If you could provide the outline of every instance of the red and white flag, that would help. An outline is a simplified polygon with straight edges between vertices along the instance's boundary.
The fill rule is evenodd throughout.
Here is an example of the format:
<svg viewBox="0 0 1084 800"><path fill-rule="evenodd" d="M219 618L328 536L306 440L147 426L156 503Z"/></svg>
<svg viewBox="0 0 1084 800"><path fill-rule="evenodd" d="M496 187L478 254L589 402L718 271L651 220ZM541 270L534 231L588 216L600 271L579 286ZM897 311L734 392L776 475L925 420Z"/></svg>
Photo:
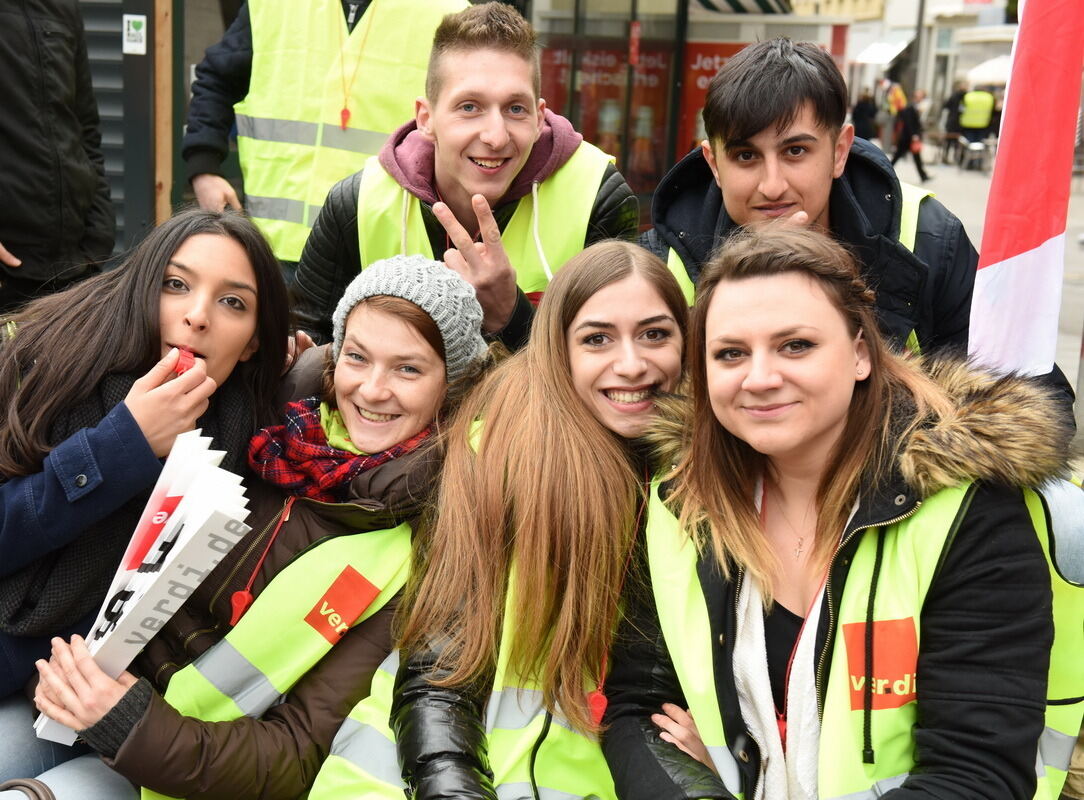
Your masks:
<svg viewBox="0 0 1084 800"><path fill-rule="evenodd" d="M975 359L987 365L1034 374L1050 372L1055 360L1074 140L1084 59L1084 0L1029 0L1020 3L1020 23L1014 44L1011 76L1006 91L997 159L990 192L971 313L969 348Z"/></svg>

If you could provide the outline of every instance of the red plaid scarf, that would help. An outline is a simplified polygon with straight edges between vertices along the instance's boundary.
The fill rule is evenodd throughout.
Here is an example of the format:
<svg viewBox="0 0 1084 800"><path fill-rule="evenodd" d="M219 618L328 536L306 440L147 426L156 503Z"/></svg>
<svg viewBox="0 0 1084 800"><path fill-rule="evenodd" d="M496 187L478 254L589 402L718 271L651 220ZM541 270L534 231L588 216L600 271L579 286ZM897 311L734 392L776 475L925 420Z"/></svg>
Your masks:
<svg viewBox="0 0 1084 800"><path fill-rule="evenodd" d="M285 424L261 429L251 439L248 452L248 464L262 479L293 494L325 502L342 502L348 496L350 480L363 472L415 450L428 436L432 426L380 453L369 455L358 455L330 446L321 423L319 398L311 397L287 404L285 411Z"/></svg>

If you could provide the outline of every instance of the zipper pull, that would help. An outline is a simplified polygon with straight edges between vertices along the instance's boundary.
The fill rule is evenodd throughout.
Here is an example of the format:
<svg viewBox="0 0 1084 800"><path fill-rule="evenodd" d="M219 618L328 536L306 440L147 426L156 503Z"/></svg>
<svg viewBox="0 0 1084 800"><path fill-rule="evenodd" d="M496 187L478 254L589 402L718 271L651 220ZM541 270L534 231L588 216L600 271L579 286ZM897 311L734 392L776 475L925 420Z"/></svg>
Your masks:
<svg viewBox="0 0 1084 800"><path fill-rule="evenodd" d="M247 584L244 589L234 592L231 596L231 614L230 623L231 627L235 627L254 601L254 596L251 591L252 584L268 552L283 524L289 520L291 510L296 496L290 496L285 503L281 518L271 535L270 539Z"/></svg>

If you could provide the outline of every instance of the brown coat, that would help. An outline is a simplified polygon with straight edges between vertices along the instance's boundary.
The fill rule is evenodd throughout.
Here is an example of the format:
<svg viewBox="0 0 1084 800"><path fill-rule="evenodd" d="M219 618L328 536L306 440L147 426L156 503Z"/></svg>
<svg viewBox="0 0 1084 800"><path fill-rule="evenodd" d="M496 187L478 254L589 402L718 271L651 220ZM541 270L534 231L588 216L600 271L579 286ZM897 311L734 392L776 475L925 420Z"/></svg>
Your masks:
<svg viewBox="0 0 1084 800"><path fill-rule="evenodd" d="M178 714L157 692L115 756L106 762L135 784L172 796L208 800L247 798L295 798L307 791L330 748L331 740L351 708L368 694L375 670L391 649L391 621L397 600L354 628L275 705L259 719L243 717L229 722L211 723ZM328 537L385 529L417 516L436 471L436 458L421 450L361 474L351 484L351 502L329 505L298 497L252 586L255 596L300 553ZM252 531L231 551L134 662L132 669L149 680L162 693L173 675L226 635L230 628L230 596L247 582L284 507L286 494L261 481L248 480ZM296 397L313 395L318 385L320 351L314 351L294 368L303 378L291 393Z"/></svg>

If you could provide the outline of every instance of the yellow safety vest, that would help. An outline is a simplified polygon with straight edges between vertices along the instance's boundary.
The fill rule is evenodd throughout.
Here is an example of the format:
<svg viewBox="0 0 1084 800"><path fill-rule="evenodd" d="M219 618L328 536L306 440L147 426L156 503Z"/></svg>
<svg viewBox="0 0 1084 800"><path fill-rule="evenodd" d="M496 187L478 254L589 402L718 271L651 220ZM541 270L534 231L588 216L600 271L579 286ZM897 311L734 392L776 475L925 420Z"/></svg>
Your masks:
<svg viewBox="0 0 1084 800"><path fill-rule="evenodd" d="M921 203L927 197L932 197L933 193L927 190L901 181L900 184L902 192L899 243L913 254L916 240ZM690 305L694 302L695 290L680 255L671 247L668 252L667 260L668 268L676 275ZM916 333L913 329L907 337L905 347L917 355L922 351Z"/></svg>
<svg viewBox="0 0 1084 800"><path fill-rule="evenodd" d="M921 630L918 623L923 603L953 525L972 489L967 485L938 492L903 520L864 532L851 564L840 605L821 722L822 740L833 745L820 751L817 794L823 800L872 800L903 783L914 765L913 727L916 722L915 678ZM697 571L698 552L694 541L680 530L676 519L660 498L658 480L652 487L646 531L651 580L662 630L681 685L704 742L728 791L742 798L737 759L749 761L746 751L733 752L727 743L711 664L716 660L707 610ZM1084 709L1084 673L1079 667L1084 646L1084 592L1061 578L1051 564L1055 603L1055 644L1051 654L1049 702L1045 729L1039 747L1037 799L1054 800L1060 791ZM881 563L873 616L875 637L886 637L896 645L883 663L876 658L872 682L871 743L876 763L864 764L864 644L870 581L879 546ZM1034 491L1024 492L1039 539L1049 556L1048 530L1042 501Z"/></svg>
<svg viewBox="0 0 1084 800"><path fill-rule="evenodd" d="M570 800L574 798L616 800L615 789L598 741L573 731L563 719L545 712L541 690L529 682L509 679L507 659L511 650L511 602L509 598L493 687L486 708L487 751L494 785L501 800ZM399 654L395 652L384 662L374 679L370 696L355 707L335 737L332 748L309 795L309 800L352 800L359 797L402 800L406 786L402 781L394 735L388 724Z"/></svg>
<svg viewBox="0 0 1084 800"><path fill-rule="evenodd" d="M526 293L543 292L555 272L569 259L583 250L593 207L606 169L614 159L588 142L582 142L568 161L537 185L537 194L522 197L502 234L502 244L517 275L517 284ZM361 268L394 255L419 254L432 258L436 256L431 248L422 216L420 200L397 183L379 163L376 157L366 163L359 186L357 219Z"/></svg>
<svg viewBox="0 0 1084 800"><path fill-rule="evenodd" d="M962 128L978 129L987 128L990 124L996 98L990 93L985 91L970 91L965 94L962 100L963 107L960 112L959 123Z"/></svg>
<svg viewBox="0 0 1084 800"><path fill-rule="evenodd" d="M353 627L377 613L404 585L410 567L411 531L408 522L393 528L335 537L305 551L271 580L239 623L221 640L170 679L164 699L182 714L211 722L233 720L244 716L258 718L273 705ZM143 787L141 800L161 800L166 797Z"/></svg>
<svg viewBox="0 0 1084 800"><path fill-rule="evenodd" d="M433 33L444 15L468 8L468 0L374 0L350 33L339 0L249 0L253 60L248 95L235 106L240 162L244 178L247 210L270 241L278 259L297 262L316 216L333 184L361 168L367 157L377 153L390 133L413 116L415 99L423 93ZM344 130L342 110L349 108L349 119Z"/></svg>

